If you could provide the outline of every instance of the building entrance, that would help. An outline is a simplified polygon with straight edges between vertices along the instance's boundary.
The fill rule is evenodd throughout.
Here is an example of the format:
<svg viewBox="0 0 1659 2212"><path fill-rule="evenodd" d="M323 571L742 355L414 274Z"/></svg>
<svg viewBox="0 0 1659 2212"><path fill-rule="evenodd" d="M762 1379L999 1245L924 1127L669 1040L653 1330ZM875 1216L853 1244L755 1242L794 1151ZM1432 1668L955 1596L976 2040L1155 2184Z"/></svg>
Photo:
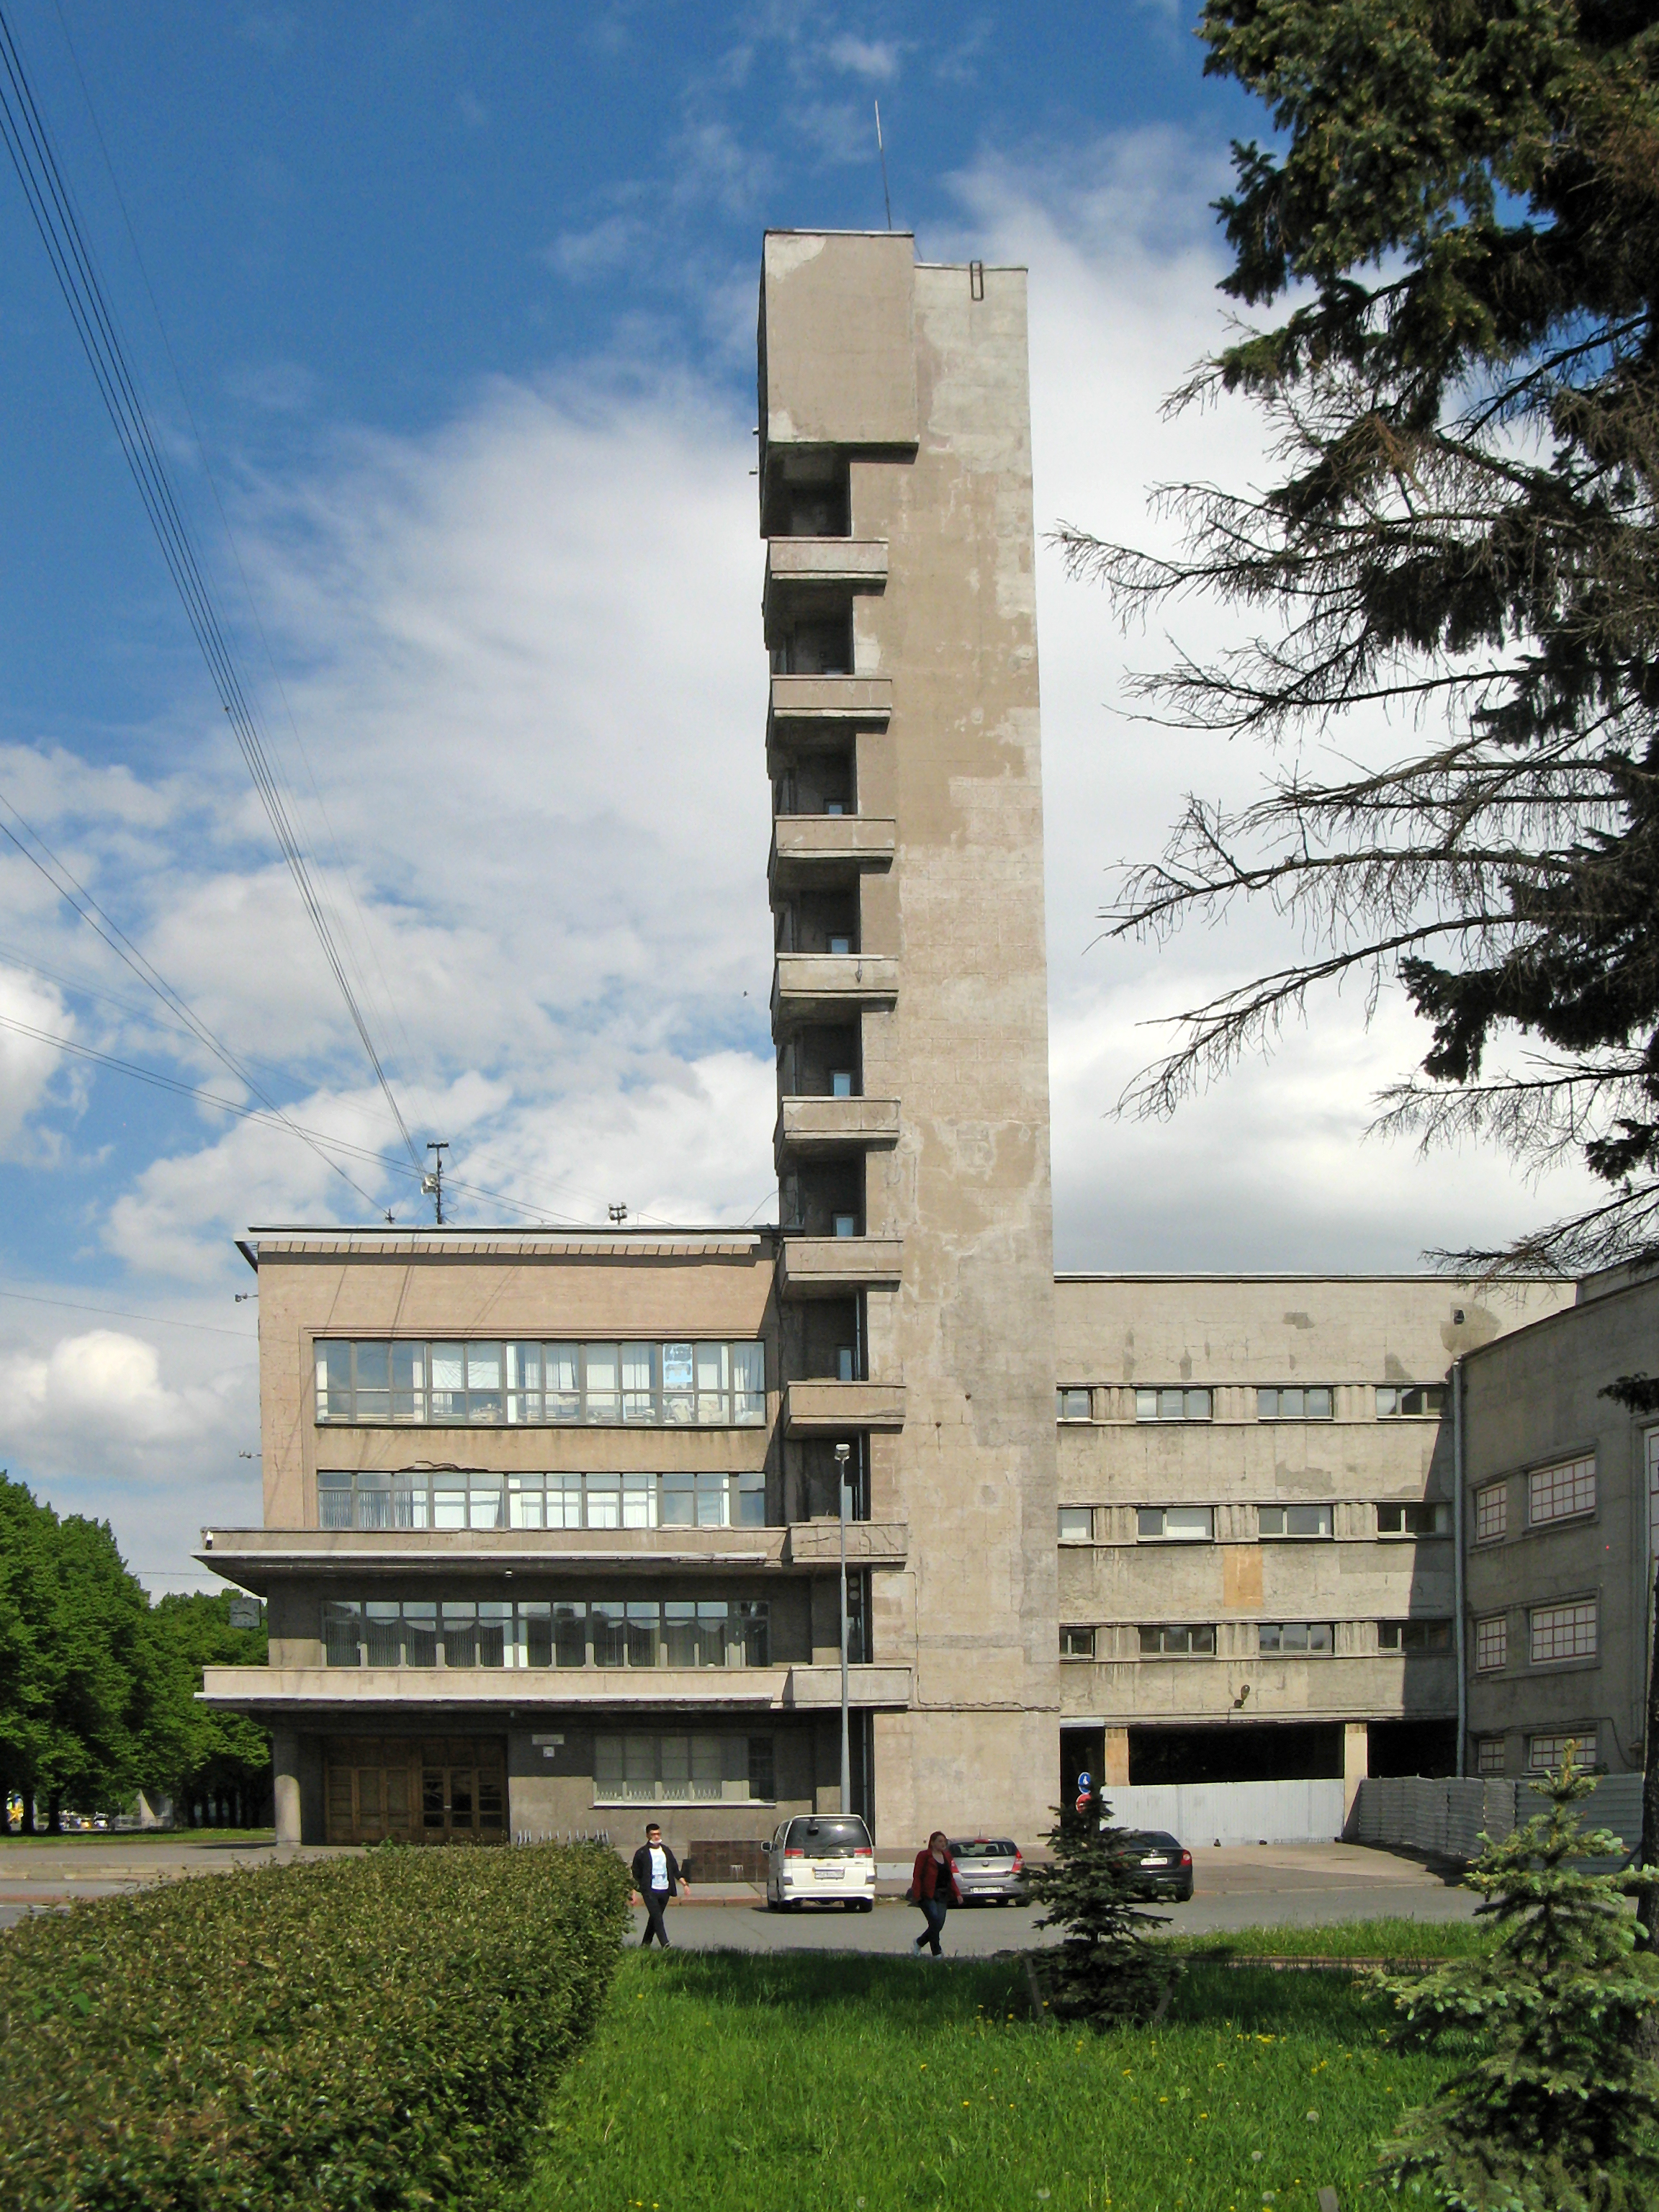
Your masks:
<svg viewBox="0 0 1659 2212"><path fill-rule="evenodd" d="M506 1840L506 1747L500 1739L445 1738L335 1738L325 1743L326 1840L332 1844L368 1844L389 1839L411 1843L440 1843L459 1836L480 1842Z"/></svg>

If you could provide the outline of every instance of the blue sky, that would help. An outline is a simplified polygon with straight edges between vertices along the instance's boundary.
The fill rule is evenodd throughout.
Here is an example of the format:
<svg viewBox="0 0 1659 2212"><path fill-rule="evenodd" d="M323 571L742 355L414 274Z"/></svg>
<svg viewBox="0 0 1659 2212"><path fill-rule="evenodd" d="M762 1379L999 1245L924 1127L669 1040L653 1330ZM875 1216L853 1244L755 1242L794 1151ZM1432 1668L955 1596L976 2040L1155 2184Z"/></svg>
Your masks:
<svg viewBox="0 0 1659 2212"><path fill-rule="evenodd" d="M1231 88L1205 82L1188 14L1175 9L252 7L7 0L11 21L410 1127L450 1139L461 1216L595 1219L613 1199L654 1218L767 1218L773 1204L763 703L752 467L754 288L763 226L880 222L872 100L881 100L894 216L925 254L1029 263L1037 514L1145 540L1149 483L1259 465L1248 417L1163 422L1158 402L1222 330L1213 199L1233 137L1259 125ZM28 1029L224 1092L236 1088L10 848L0 848L0 1459L64 1508L106 1513L153 1586L185 1576L198 1525L258 1517L252 1288L232 1241L250 1222L416 1212L408 1178L349 1156L355 1190L298 1141L62 1054ZM0 792L171 983L305 1125L373 1155L395 1139L207 681L12 176L0 174ZM1155 851L1188 787L1237 795L1251 764L1212 742L1151 736L1121 711L1125 665L1162 657L1162 640L1130 639L1044 553L1041 566L1057 1237L1064 1267L1409 1268L1425 1247L1500 1237L1571 1193L1528 1192L1490 1158L1429 1161L1364 1141L1371 1093L1413 1057L1411 1023L1334 1000L1276 1057L1154 1129L1104 1118L1152 1042L1145 1024L1284 948L1267 917L1187 940L1157 962L1095 942L1107 866ZM1183 642L1214 642L1213 617L1190 609Z"/></svg>

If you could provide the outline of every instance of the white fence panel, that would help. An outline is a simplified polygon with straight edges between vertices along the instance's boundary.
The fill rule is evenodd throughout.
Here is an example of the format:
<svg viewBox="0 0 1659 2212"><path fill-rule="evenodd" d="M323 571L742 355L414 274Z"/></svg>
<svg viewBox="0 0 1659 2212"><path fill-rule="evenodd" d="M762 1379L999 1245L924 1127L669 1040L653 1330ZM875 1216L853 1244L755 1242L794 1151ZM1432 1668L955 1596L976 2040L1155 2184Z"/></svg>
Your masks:
<svg viewBox="0 0 1659 2212"><path fill-rule="evenodd" d="M1338 1778L1303 1781L1106 1786L1103 1793L1116 1826L1172 1832L1186 1846L1329 1840L1340 1836L1343 1822L1343 1783Z"/></svg>
<svg viewBox="0 0 1659 2212"><path fill-rule="evenodd" d="M1398 1848L1467 1863L1479 1854L1481 1832L1500 1839L1546 1804L1526 1780L1466 1778L1373 1778L1362 1781L1346 1830L1348 1840L1370 1845ZM1595 1791L1579 1809L1586 1827L1609 1827L1633 1850L1640 1839L1642 1778L1638 1773L1600 1778Z"/></svg>

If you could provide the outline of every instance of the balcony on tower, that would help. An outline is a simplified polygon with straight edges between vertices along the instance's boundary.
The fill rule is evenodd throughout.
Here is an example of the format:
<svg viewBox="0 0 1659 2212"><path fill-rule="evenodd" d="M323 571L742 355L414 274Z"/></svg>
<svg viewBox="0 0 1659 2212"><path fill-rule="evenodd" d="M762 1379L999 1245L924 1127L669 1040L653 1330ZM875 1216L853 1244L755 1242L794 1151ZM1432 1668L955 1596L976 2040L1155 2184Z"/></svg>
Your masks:
<svg viewBox="0 0 1659 2212"><path fill-rule="evenodd" d="M844 1233L829 1236L786 1236L779 1247L776 1280L779 1297L790 1300L841 1297L867 1289L896 1290L901 1285L903 1246L902 1237Z"/></svg>
<svg viewBox="0 0 1659 2212"><path fill-rule="evenodd" d="M782 1096L780 1100L774 1139L775 1163L780 1174L792 1163L849 1157L876 1149L888 1149L896 1144L900 1132L900 1103L896 1099L848 1096Z"/></svg>
<svg viewBox="0 0 1659 2212"><path fill-rule="evenodd" d="M866 1010L886 1010L896 1004L900 965L894 957L842 951L779 953L775 963L771 1007L775 1032L804 1024L845 1020Z"/></svg>
<svg viewBox="0 0 1659 2212"><path fill-rule="evenodd" d="M903 1427L905 1417L905 1386L901 1382L817 1378L790 1381L784 1388L785 1433L791 1438L839 1437L872 1431L894 1432Z"/></svg>

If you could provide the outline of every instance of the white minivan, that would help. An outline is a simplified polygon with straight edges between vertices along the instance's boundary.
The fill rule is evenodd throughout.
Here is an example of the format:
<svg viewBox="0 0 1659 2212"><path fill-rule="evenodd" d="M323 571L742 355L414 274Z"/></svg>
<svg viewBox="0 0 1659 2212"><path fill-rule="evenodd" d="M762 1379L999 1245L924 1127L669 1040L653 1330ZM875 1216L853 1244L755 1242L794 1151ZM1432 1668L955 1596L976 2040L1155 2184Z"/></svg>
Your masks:
<svg viewBox="0 0 1659 2212"><path fill-rule="evenodd" d="M868 1912L874 1907L875 1863L872 1842L865 1822L856 1815L799 1815L779 1824L767 1847L767 1905L773 1911L797 1908L807 1903L838 1903L845 1909Z"/></svg>

